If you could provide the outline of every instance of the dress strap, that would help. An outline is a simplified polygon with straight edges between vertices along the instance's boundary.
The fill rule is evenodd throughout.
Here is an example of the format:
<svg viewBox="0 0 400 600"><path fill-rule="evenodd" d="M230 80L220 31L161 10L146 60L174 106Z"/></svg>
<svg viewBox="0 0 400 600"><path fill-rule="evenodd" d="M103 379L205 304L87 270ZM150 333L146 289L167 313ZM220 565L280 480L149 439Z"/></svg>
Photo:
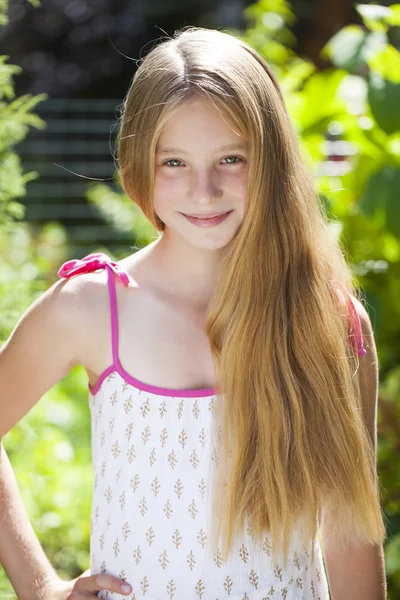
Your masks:
<svg viewBox="0 0 400 600"><path fill-rule="evenodd" d="M351 295L341 281L335 279L334 281L340 288L344 293L347 301L347 305L349 316L349 324L348 331L350 338L350 342L353 348L357 353L359 357L364 356L367 352L364 346L363 340L362 329L360 319L358 313L351 296Z"/></svg>
<svg viewBox="0 0 400 600"><path fill-rule="evenodd" d="M108 285L110 302L111 320L112 343L112 347L113 365L119 365L118 349L119 345L118 338L118 318L117 301L115 280L113 272L110 267L108 270Z"/></svg>
<svg viewBox="0 0 400 600"><path fill-rule="evenodd" d="M357 351L359 357L364 356L367 352L364 346L363 341L362 331L360 319L356 308L350 294L349 293L347 298L349 309L351 315L349 331L351 337L350 337L353 348Z"/></svg>
<svg viewBox="0 0 400 600"><path fill-rule="evenodd" d="M59 268L58 275L63 278L69 278L76 274L94 271L108 267L108 284L110 301L112 336L112 344L113 360L114 364L118 364L118 323L117 304L115 282L113 272L118 276L124 286L128 286L130 281L128 273L107 255L103 253L92 253L81 259L73 259L66 262ZM335 279L336 283L345 294L349 315L349 330L350 342L353 348L357 353L359 357L365 356L366 352L363 341L361 324L358 313L350 294L345 286L340 281Z"/></svg>
<svg viewBox="0 0 400 600"><path fill-rule="evenodd" d="M76 274L85 273L107 268L107 277L110 303L111 321L113 365L119 364L118 355L118 319L116 290L114 273L118 276L124 286L128 286L130 281L128 273L108 256L103 253L93 253L86 256L82 259L75 259L65 262L58 271L58 275L63 278L69 278Z"/></svg>

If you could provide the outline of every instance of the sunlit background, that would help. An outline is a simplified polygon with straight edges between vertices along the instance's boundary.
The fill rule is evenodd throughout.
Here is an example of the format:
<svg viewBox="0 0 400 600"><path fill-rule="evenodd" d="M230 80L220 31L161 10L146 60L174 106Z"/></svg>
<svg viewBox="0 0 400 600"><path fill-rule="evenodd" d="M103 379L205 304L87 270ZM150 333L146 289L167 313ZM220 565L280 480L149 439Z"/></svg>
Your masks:
<svg viewBox="0 0 400 600"><path fill-rule="evenodd" d="M118 177L115 143L122 102L139 61L161 40L183 26L194 25L227 31L249 42L269 61L279 80L306 160L315 176L315 188L350 263L372 321L380 363L378 431L378 470L388 531L385 553L389 600L400 599L400 125L400 4L380 3L356 4L347 0L263 0L253 3L237 0L149 0L145 2L125 0L45 0L34 2L13 0L0 11L1 97L0 160L0 339L3 344L26 308L56 280L58 268L64 261L102 250L117 260L149 243L158 235L139 209L123 193ZM49 392L4 439L32 524L49 558L62 578L74 578L89 567L89 545L91 490L90 418L87 400L87 376L79 366ZM0 572L0 598L7 600L17 598L4 572Z"/></svg>

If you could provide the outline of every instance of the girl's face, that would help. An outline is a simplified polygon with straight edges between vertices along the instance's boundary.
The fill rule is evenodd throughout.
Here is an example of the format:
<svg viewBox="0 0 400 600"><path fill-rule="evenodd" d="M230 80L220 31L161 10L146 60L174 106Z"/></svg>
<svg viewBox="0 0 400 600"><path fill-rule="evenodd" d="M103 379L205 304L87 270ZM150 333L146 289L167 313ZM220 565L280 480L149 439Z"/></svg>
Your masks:
<svg viewBox="0 0 400 600"><path fill-rule="evenodd" d="M177 235L185 238L190 244L201 248L216 249L225 247L233 238L241 225L245 210L249 153L246 139L229 120L227 116L221 116L217 109L203 100L197 99L183 104L173 113L164 126L159 136L156 149L155 168L154 208L156 213L165 224L165 232L170 237ZM196 215L205 216L232 211L221 223L212 226L202 227L189 221L184 215Z"/></svg>

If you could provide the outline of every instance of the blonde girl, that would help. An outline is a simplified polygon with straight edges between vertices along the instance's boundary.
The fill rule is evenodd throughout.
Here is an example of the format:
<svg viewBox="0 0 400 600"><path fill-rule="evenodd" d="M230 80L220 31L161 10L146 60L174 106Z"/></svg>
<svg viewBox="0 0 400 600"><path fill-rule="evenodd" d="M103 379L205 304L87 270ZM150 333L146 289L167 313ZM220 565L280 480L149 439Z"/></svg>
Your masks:
<svg viewBox="0 0 400 600"><path fill-rule="evenodd" d="M188 27L159 44L142 60L124 101L119 138L119 170L123 188L160 233L153 243L118 262L99 252L65 263L59 270L60 279L25 313L0 353L1 436L11 429L38 400L77 363L88 371L94 477L91 523L90 570L72 582L60 582L43 559L36 586L23 595L31 576L33 545L23 554L7 518L3 517L15 558L1 557L13 584L21 589L21 598L127 598L138 600L295 600L355 600L381 600L386 597L382 545L385 536L376 471L376 414L378 361L370 319L358 296L340 245L332 236L300 151L275 74L263 58L245 43L222 31ZM29 527L20 515L20 528Z"/></svg>

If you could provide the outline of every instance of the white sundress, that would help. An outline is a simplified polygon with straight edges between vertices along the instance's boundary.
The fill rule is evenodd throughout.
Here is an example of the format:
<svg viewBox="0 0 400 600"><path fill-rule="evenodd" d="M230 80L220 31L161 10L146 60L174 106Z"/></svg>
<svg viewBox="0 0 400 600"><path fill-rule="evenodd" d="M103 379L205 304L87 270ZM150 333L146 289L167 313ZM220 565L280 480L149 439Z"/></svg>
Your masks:
<svg viewBox="0 0 400 600"><path fill-rule="evenodd" d="M310 561L312 552L301 544L291 546L287 568L273 562L270 539L266 534L261 545L257 544L248 525L240 538L236 540L228 562L224 561L219 548L211 557L206 550L210 536L207 515L210 467L218 465L219 457L210 434L216 399L215 389L175 390L145 384L124 371L118 357L118 317L114 272L125 286L129 281L128 275L106 255L97 252L81 260L65 262L58 273L63 277L107 267L111 314L113 363L102 373L95 387L89 386L89 404L91 413L92 453L94 476L91 519L90 562L91 573L108 573L126 580L133 588L129 596L103 590L97 595L101 598L142 600L329 600L328 584L318 536L315 545L314 563Z"/></svg>

